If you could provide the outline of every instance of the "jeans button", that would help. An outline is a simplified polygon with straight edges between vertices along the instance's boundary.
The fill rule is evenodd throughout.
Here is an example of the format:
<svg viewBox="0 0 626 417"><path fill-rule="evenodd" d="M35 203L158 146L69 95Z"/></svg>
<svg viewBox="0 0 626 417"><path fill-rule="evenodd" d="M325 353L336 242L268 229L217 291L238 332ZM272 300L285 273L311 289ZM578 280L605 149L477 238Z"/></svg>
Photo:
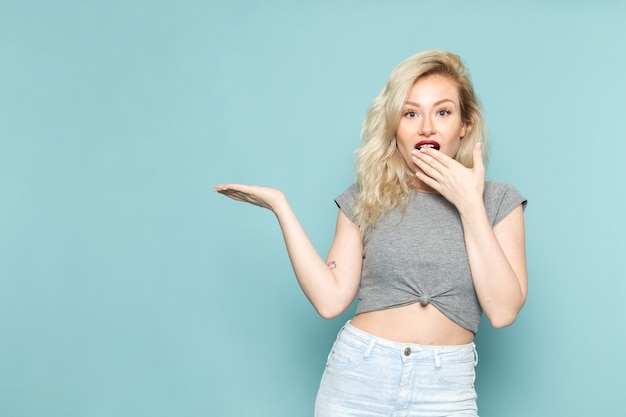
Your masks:
<svg viewBox="0 0 626 417"><path fill-rule="evenodd" d="M411 351L410 347L405 347L404 351L403 352L405 356L410 356L411 352Z"/></svg>

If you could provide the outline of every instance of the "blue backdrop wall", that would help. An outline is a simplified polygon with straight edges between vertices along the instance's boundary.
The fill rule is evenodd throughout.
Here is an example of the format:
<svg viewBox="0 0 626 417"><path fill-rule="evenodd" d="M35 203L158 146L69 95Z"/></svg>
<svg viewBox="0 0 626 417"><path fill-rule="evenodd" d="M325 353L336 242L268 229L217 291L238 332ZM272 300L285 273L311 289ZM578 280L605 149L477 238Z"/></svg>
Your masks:
<svg viewBox="0 0 626 417"><path fill-rule="evenodd" d="M515 184L529 199L527 222L530 296L520 318L511 328L495 331L484 321L476 341L481 355L477 387L482 417L626 415L622 392L626 384L625 329L624 204L626 3L622 1L473 2L371 1L70 1L0 1L0 417L311 416L315 393L335 333L351 313L327 322L317 316L295 283L275 218L267 211L228 200L211 191L216 182L242 182L275 186L286 193L314 243L324 255L332 238L337 207L331 201L353 181L353 156L364 114L396 63L420 49L449 49L465 58L485 109L493 147L488 177Z"/></svg>

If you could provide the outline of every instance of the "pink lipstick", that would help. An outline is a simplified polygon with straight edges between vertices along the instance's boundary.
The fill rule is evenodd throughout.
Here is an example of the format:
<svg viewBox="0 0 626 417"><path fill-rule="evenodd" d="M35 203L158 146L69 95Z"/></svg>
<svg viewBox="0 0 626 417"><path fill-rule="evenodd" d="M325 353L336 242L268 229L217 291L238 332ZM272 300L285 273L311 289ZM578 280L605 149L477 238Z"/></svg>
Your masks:
<svg viewBox="0 0 626 417"><path fill-rule="evenodd" d="M415 149L419 150L424 147L433 148L437 150L441 149L440 148L440 144L437 142L433 140L426 140L418 142L415 146Z"/></svg>

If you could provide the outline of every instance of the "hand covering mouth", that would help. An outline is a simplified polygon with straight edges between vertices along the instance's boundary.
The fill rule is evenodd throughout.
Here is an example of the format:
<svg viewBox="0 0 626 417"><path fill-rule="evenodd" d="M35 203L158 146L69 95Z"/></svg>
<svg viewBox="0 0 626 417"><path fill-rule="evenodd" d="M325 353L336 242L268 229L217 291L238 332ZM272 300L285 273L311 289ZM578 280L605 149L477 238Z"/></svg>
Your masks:
<svg viewBox="0 0 626 417"><path fill-rule="evenodd" d="M424 147L433 148L437 150L440 150L440 144L437 142L433 140L425 140L419 142L415 145L415 149L419 150Z"/></svg>

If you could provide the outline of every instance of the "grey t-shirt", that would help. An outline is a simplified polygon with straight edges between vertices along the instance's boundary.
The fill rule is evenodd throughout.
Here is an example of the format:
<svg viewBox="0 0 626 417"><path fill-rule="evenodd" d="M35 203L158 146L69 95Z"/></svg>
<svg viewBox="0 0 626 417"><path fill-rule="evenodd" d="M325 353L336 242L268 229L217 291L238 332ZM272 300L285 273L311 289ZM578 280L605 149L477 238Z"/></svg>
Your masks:
<svg viewBox="0 0 626 417"><path fill-rule="evenodd" d="M405 210L394 209L383 215L364 237L364 258L356 314L402 306L417 302L426 305L430 303L453 321L468 330L477 333L482 311L476 295L471 275L460 216L455 206L439 194L419 192L413 192ZM526 199L511 185L503 183L485 182L484 201L488 217L493 227L520 204L526 205ZM354 184L334 200L348 218L353 220L352 211L356 195Z"/></svg>

